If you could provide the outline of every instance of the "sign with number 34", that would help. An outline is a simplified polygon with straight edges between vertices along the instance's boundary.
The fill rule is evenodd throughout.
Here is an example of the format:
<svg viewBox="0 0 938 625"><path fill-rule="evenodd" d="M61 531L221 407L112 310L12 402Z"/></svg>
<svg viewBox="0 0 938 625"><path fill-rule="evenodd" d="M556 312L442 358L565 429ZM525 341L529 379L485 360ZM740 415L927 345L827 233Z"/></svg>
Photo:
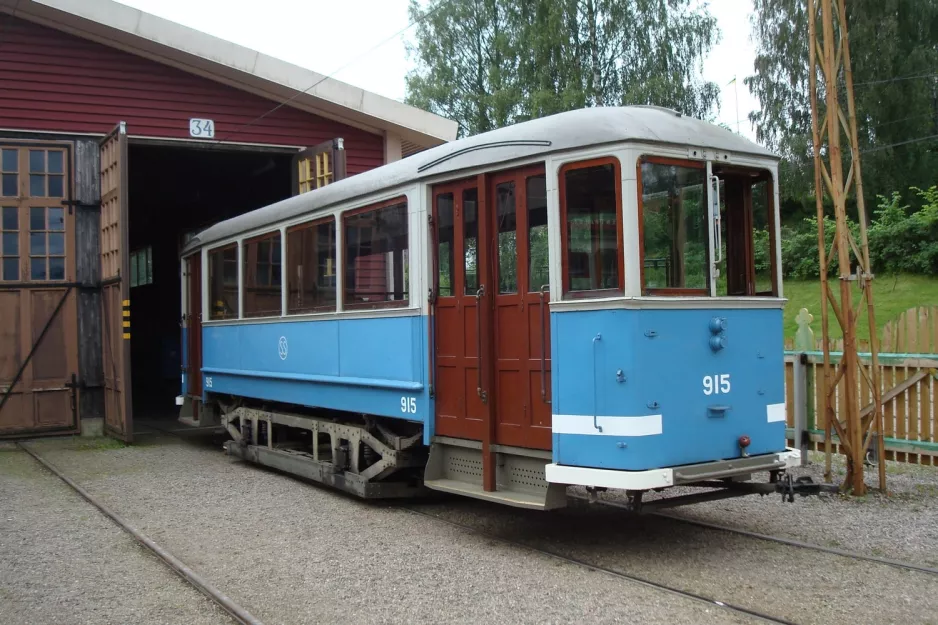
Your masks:
<svg viewBox="0 0 938 625"><path fill-rule="evenodd" d="M189 120L189 130L190 136L200 138L214 138L215 134L215 128L214 121L210 119L193 118Z"/></svg>

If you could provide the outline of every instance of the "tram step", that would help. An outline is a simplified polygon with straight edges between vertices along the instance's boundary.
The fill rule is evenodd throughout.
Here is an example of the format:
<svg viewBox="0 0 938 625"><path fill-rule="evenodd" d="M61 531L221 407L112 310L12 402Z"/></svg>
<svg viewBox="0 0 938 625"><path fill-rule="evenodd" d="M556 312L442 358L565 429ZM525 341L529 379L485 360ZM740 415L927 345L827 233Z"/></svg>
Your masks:
<svg viewBox="0 0 938 625"><path fill-rule="evenodd" d="M528 455L524 450L514 453L502 447L496 454L496 491L486 491L483 486L482 453L478 442L448 439L447 443L435 441L431 446L424 482L425 487L435 490L499 503L516 507L540 510L560 508L566 506L566 490L563 485L547 483L543 468L551 460Z"/></svg>

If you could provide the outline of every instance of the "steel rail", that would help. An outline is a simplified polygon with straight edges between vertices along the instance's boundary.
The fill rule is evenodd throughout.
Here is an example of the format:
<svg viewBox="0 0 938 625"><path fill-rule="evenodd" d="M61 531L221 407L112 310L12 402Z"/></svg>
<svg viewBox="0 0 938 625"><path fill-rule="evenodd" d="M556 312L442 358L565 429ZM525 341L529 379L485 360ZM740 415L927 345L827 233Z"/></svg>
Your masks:
<svg viewBox="0 0 938 625"><path fill-rule="evenodd" d="M145 547L149 549L175 572L203 594L213 601L238 622L244 625L263 625L263 623L200 575L191 569L180 560L149 538L63 473L39 454L22 443L15 444L55 475Z"/></svg>
<svg viewBox="0 0 938 625"><path fill-rule="evenodd" d="M924 565L870 555L850 551L761 533L732 527L716 523L687 518L671 512L655 511L650 511L643 514L665 518L679 522L714 530L737 534L752 538L853 559L867 561L897 568L925 573L931 575L938 575L938 568L930 567ZM600 500L592 503L631 511L627 505L620 503ZM571 498L588 501L588 498L577 495L570 495Z"/></svg>
<svg viewBox="0 0 938 625"><path fill-rule="evenodd" d="M703 603L763 620L770 623L785 625L795 625L794 622L741 606L714 599L710 597L657 582L638 576L619 571L560 554L518 541L502 537L468 525L442 518L430 513L405 506L399 508L416 515L426 517L498 542L552 558L593 571L603 573L627 581Z"/></svg>

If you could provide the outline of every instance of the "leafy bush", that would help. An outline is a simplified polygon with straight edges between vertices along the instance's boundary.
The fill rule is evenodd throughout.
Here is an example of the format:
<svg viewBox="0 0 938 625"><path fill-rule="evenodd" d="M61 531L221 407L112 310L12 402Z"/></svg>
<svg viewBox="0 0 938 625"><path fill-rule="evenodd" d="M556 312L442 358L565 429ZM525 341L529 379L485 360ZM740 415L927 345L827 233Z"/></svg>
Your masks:
<svg viewBox="0 0 938 625"><path fill-rule="evenodd" d="M894 191L889 198L879 196L880 201L868 230L869 249L874 273L889 274L900 273L938 275L938 187L933 186L928 189L911 188L924 202L919 210L909 213L909 206L902 204L901 194ZM783 227L781 239L782 270L784 278L801 280L817 278L819 273L817 218L805 218L796 228ZM767 230L757 230L754 235L754 252L757 272L768 270L771 260ZM824 216L824 226L826 249L830 250L836 228L834 218ZM829 276L836 276L840 270L836 253L827 271ZM859 244L859 226L849 219L848 227Z"/></svg>
<svg viewBox="0 0 938 625"><path fill-rule="evenodd" d="M880 202L869 231L869 244L872 263L875 271L886 273L938 274L938 187L934 186L926 190L911 188L923 201L922 208L908 215L908 206L902 205L899 193L895 192L888 198L879 195Z"/></svg>

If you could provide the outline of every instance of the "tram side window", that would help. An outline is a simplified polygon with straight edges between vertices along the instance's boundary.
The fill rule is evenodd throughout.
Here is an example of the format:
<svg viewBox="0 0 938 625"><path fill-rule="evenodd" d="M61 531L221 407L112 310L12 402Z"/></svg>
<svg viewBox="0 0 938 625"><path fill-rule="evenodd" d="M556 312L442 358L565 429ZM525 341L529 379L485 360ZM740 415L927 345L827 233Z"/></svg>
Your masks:
<svg viewBox="0 0 938 625"><path fill-rule="evenodd" d="M453 192L436 195L437 221L437 232L438 294L442 297L452 296L455 287L454 258L454 197Z"/></svg>
<svg viewBox="0 0 938 625"><path fill-rule="evenodd" d="M619 290L623 289L623 259L621 240L621 193L619 163L613 158L565 165L560 174L562 235L564 291L582 295L600 291Z"/></svg>
<svg viewBox="0 0 938 625"><path fill-rule="evenodd" d="M408 229L407 200L401 199L347 215L344 219L344 244L345 248L343 286L344 305L348 308L369 308L407 305L409 296Z"/></svg>
<svg viewBox="0 0 938 625"><path fill-rule="evenodd" d="M300 225L289 230L287 235L288 277L288 314L298 314L334 311L336 307L336 229L335 218L330 218Z"/></svg>
<svg viewBox="0 0 938 625"><path fill-rule="evenodd" d="M281 266L281 236L279 231L244 241L243 246L244 281L244 317L280 316L282 307L281 294L282 275Z"/></svg>
<svg viewBox="0 0 938 625"><path fill-rule="evenodd" d="M642 272L644 293L673 294L709 294L709 235L707 213L706 169L702 163L675 161L648 158L640 163L640 218L642 226Z"/></svg>
<svg viewBox="0 0 938 625"><path fill-rule="evenodd" d="M238 317L238 282L237 259L237 243L209 251L209 291L210 297L209 320L233 319Z"/></svg>
<svg viewBox="0 0 938 625"><path fill-rule="evenodd" d="M549 285L549 249L547 219L546 177L542 175L527 177L526 182L526 206L528 213L528 256L529 270L528 291L536 292Z"/></svg>

